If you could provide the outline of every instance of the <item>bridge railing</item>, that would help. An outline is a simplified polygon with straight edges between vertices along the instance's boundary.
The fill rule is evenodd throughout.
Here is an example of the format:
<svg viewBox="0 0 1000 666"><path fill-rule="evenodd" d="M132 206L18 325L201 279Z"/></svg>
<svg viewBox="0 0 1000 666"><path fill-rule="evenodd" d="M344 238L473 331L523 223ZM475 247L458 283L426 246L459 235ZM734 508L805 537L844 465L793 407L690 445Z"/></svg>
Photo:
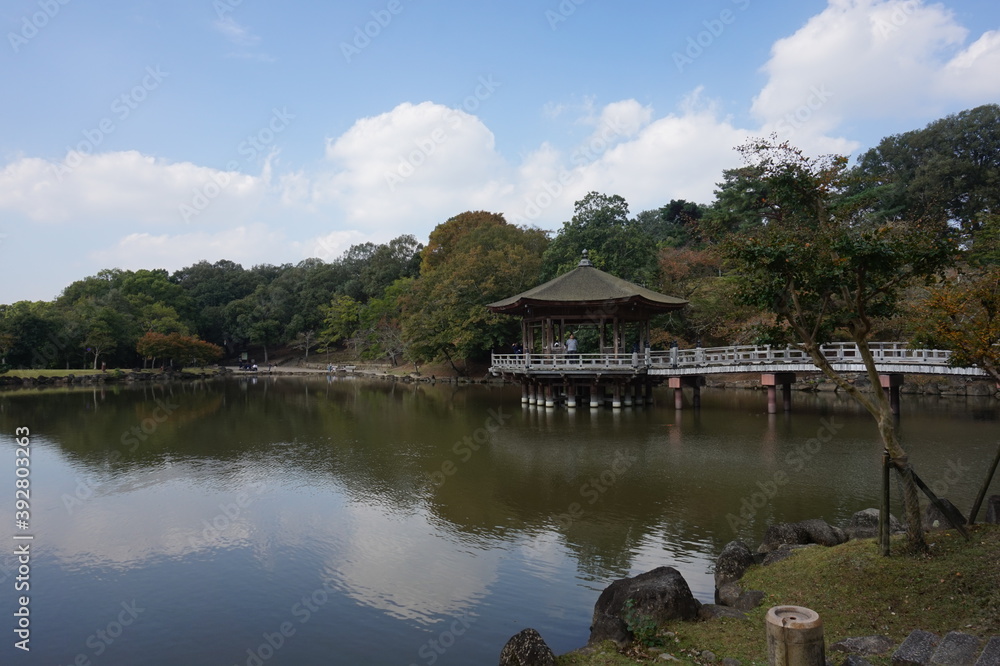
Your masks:
<svg viewBox="0 0 1000 666"><path fill-rule="evenodd" d="M775 347L768 345L749 345L725 347L682 349L653 352L651 356L651 367L661 368L682 367L700 367L734 365L812 364L812 359L805 351L796 347ZM913 364L948 365L951 353L945 350L911 349L906 343L886 342L868 344L875 362L881 364ZM824 357L832 363L862 363L862 357L856 343L829 343L820 347Z"/></svg>
<svg viewBox="0 0 1000 666"><path fill-rule="evenodd" d="M806 352L796 347L776 347L768 345L747 345L709 348L676 349L616 354L603 353L577 354L560 353L550 354L492 354L492 364L495 369L515 371L624 369L635 368L654 368L658 369L758 365L812 364L812 359ZM951 354L950 350L912 349L902 342L879 342L868 344L874 358L879 365L914 364L948 366ZM820 346L824 356L832 363L863 363L857 344L842 342Z"/></svg>

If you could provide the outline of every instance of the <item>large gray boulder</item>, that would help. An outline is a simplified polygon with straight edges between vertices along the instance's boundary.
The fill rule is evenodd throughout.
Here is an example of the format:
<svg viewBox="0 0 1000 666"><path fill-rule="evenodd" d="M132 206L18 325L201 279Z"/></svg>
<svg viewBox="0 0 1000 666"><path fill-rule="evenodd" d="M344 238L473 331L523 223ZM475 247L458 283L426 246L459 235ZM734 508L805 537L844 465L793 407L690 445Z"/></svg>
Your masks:
<svg viewBox="0 0 1000 666"><path fill-rule="evenodd" d="M823 546L830 547L842 544L848 540L846 533L841 529L831 525L824 520L820 519L809 519L797 523L807 534L811 543L819 544Z"/></svg>
<svg viewBox="0 0 1000 666"><path fill-rule="evenodd" d="M858 512L853 515L843 529L849 539L874 538L878 536L879 509L870 508ZM895 517L890 514L890 533L897 533L905 532L905 528Z"/></svg>
<svg viewBox="0 0 1000 666"><path fill-rule="evenodd" d="M499 666L555 666L555 655L536 630L528 627L512 637L506 644L502 650L500 656Z"/></svg>
<svg viewBox="0 0 1000 666"><path fill-rule="evenodd" d="M764 534L762 542L758 548L758 553L769 553L780 548L782 545L803 545L811 543L809 532L797 523L777 523L768 527Z"/></svg>
<svg viewBox="0 0 1000 666"><path fill-rule="evenodd" d="M755 563L754 554L743 541L732 541L725 546L716 561L714 574L716 590L722 588L725 584L737 581L742 577L747 569Z"/></svg>
<svg viewBox="0 0 1000 666"><path fill-rule="evenodd" d="M672 567L661 567L634 577L616 580L602 592L595 606L588 645L593 645L605 640L612 640L620 647L628 647L635 637L630 630L628 618L640 618L644 621L651 621L659 625L672 620L694 620L698 618L700 603L693 596L687 583L681 574Z"/></svg>

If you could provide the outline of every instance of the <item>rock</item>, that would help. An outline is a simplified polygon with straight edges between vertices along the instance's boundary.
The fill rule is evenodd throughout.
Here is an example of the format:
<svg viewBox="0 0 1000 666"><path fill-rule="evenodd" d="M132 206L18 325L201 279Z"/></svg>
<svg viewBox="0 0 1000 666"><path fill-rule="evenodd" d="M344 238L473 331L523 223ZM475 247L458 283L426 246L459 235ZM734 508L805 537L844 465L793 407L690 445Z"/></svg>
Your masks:
<svg viewBox="0 0 1000 666"><path fill-rule="evenodd" d="M717 660L717 656L712 652L708 650L700 652L700 658L704 661L709 663L713 663Z"/></svg>
<svg viewBox="0 0 1000 666"><path fill-rule="evenodd" d="M875 635L877 636L857 637L848 638L837 642L830 647L831 651L845 652L858 655L870 656L883 654L887 652L895 645L893 641L887 637Z"/></svg>
<svg viewBox="0 0 1000 666"><path fill-rule="evenodd" d="M891 657L891 666L925 666L929 663L935 648L940 640L938 636L932 633L920 630L913 630Z"/></svg>
<svg viewBox="0 0 1000 666"><path fill-rule="evenodd" d="M847 535L842 529L833 526L821 519L810 519L797 523L808 535L810 542L829 547L839 545L847 541Z"/></svg>
<svg viewBox="0 0 1000 666"><path fill-rule="evenodd" d="M922 520L922 525L925 530L938 530L951 529L953 526L946 516L938 507L933 504L928 504L924 512ZM940 498L941 502L948 508L950 513L953 512L961 525L965 525L967 521L960 511L955 507L951 501L945 498Z"/></svg>
<svg viewBox="0 0 1000 666"><path fill-rule="evenodd" d="M765 596L764 591L754 590L749 590L742 593L734 605L735 608L741 611L749 611L760 606Z"/></svg>
<svg viewBox="0 0 1000 666"><path fill-rule="evenodd" d="M985 522L989 524L1000 524L1000 495L991 495L986 501L986 507Z"/></svg>
<svg viewBox="0 0 1000 666"><path fill-rule="evenodd" d="M732 658L727 657L722 660L722 666L742 666L742 664L739 660Z"/></svg>
<svg viewBox="0 0 1000 666"><path fill-rule="evenodd" d="M930 663L939 666L967 666L974 664L982 643L979 638L962 632L952 631L947 634L940 642L931 657Z"/></svg>
<svg viewBox="0 0 1000 666"><path fill-rule="evenodd" d="M858 512L853 515L843 529L849 539L876 538L878 534L879 510L874 508L870 508ZM904 532L905 528L895 517L890 514L890 533L897 533Z"/></svg>
<svg viewBox="0 0 1000 666"><path fill-rule="evenodd" d="M975 665L976 666L1000 666L1000 636L995 636L990 639Z"/></svg>
<svg viewBox="0 0 1000 666"><path fill-rule="evenodd" d="M704 620L709 620L719 618L727 618L748 619L744 613L737 609L732 607L714 604L702 604L699 610L699 619Z"/></svg>
<svg viewBox="0 0 1000 666"><path fill-rule="evenodd" d="M502 650L500 656L499 666L555 666L555 655L536 630L531 628L527 628L510 638Z"/></svg>
<svg viewBox="0 0 1000 666"><path fill-rule="evenodd" d="M839 391L839 387L836 383L832 382L821 382L815 385L815 389L820 392L835 392Z"/></svg>
<svg viewBox="0 0 1000 666"><path fill-rule="evenodd" d="M966 395L971 396L979 396L983 397L992 396L996 391L995 386L987 383L974 382L968 384L966 387Z"/></svg>
<svg viewBox="0 0 1000 666"><path fill-rule="evenodd" d="M743 588L737 583L731 582L725 584L716 590L716 603L726 606L735 607L740 597L743 593Z"/></svg>
<svg viewBox="0 0 1000 666"><path fill-rule="evenodd" d="M700 604L693 596L687 583L681 574L672 567L661 567L634 577L616 580L602 592L595 606L588 645L611 639L620 647L627 647L634 637L626 622L626 614L647 619L659 625L672 620L693 620L697 618Z"/></svg>
<svg viewBox="0 0 1000 666"><path fill-rule="evenodd" d="M846 657L842 663L842 666L872 666L872 664L862 656L851 654Z"/></svg>
<svg viewBox="0 0 1000 666"><path fill-rule="evenodd" d="M786 544L797 545L802 545L811 543L808 532L796 523L780 523L769 526L765 532L762 542L758 548L758 552L763 553L769 553Z"/></svg>
<svg viewBox="0 0 1000 666"><path fill-rule="evenodd" d="M739 580L744 574L747 569L755 563L754 556L749 547L743 541L732 541L725 546L716 561L715 568L715 583L717 590L727 583Z"/></svg>
<svg viewBox="0 0 1000 666"><path fill-rule="evenodd" d="M777 562L779 562L791 556L799 548L785 545L767 554L762 563L763 566L769 566Z"/></svg>

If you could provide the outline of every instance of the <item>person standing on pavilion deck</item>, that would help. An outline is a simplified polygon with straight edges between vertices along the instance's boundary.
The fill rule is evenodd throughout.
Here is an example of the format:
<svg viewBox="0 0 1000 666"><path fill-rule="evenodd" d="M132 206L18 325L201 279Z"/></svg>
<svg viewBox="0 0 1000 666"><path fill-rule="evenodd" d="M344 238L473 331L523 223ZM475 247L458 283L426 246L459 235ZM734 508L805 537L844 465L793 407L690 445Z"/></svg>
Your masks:
<svg viewBox="0 0 1000 666"><path fill-rule="evenodd" d="M565 346L567 357L569 359L576 359L578 355L577 353L578 347L578 342L573 333L570 333L566 341Z"/></svg>

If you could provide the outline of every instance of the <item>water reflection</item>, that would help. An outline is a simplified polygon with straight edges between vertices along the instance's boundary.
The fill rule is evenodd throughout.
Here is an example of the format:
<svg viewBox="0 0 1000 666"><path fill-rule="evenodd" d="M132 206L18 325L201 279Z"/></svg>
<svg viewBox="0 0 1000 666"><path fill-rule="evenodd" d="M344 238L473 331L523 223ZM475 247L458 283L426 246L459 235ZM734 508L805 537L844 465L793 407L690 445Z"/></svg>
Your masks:
<svg viewBox="0 0 1000 666"><path fill-rule="evenodd" d="M329 377L312 380L242 377L234 381L0 394L0 433L28 423L36 434L32 473L40 498L34 507L40 548L37 564L54 583L38 591L39 622L68 627L65 640L50 643L44 658L70 662L93 628L92 612L141 595L152 608L132 630L134 652L115 653L117 663L237 663L248 645L292 615L296 602L320 589L329 599L273 663L312 663L334 639L352 663L411 663L421 645L459 615L480 619L439 664L491 661L504 640L523 626L536 626L559 652L584 643L595 597L611 580L666 564L678 566L702 601L712 600L711 563L724 544L735 537L756 541L768 523L821 516L834 523L877 502L879 444L871 419L841 395L795 395L794 414L767 415L762 393L704 391L702 411L675 411L669 394L656 395L662 406L615 410L523 408L518 389L368 383ZM923 477L932 485L950 469L972 469L967 478L948 476L949 498L965 509L981 481L975 461L993 457L997 405L990 399L948 400L906 396L901 424L903 440ZM197 649L200 640L214 644L213 661Z"/></svg>

